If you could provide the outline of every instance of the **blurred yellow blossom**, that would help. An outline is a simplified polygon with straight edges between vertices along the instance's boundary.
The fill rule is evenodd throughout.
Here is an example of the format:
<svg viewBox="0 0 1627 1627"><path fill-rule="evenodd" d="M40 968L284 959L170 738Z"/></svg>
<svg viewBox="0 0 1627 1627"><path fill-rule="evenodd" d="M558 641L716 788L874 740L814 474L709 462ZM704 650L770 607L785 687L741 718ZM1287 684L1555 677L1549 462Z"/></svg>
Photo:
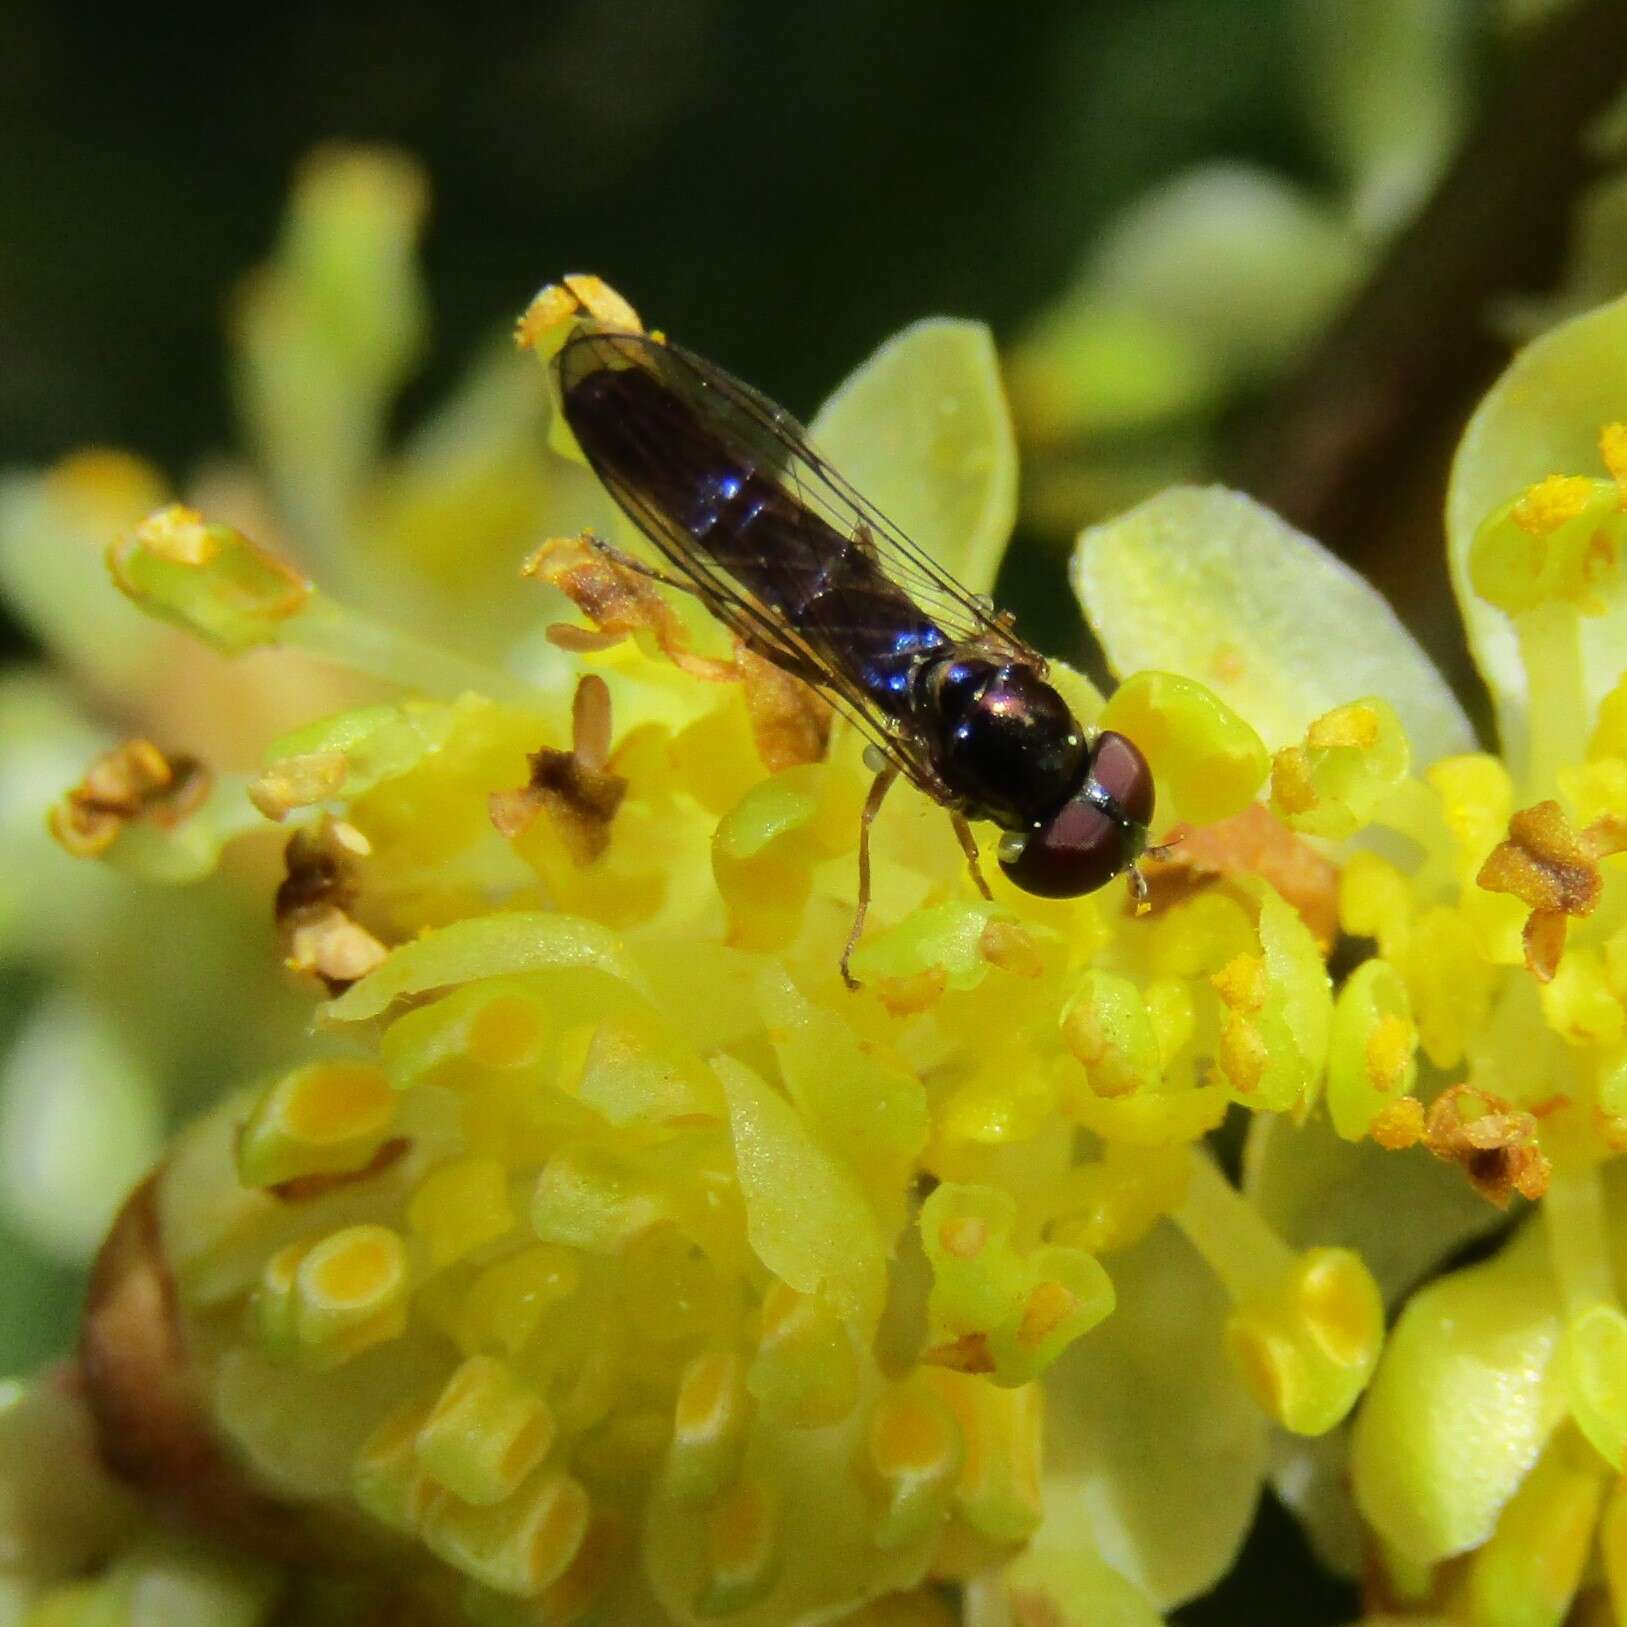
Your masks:
<svg viewBox="0 0 1627 1627"><path fill-rule="evenodd" d="M31 1307L0 1329L5 1364L34 1361L64 1338L79 1294L75 1279L127 1186L158 1153L165 1121L217 1095L223 1044L247 1071L297 1060L306 1014L304 996L279 963L266 893L282 845L241 794L264 779L265 746L312 717L410 689L446 698L564 667L513 581L513 560L561 525L583 520L586 474L543 450L544 407L499 330L451 396L394 446L386 434L396 395L422 350L426 321L416 253L428 192L415 163L385 150L331 147L300 167L279 241L230 309L231 356L249 459L217 459L189 473L180 489L142 457L117 449L81 450L44 471L6 470L0 478L0 594L56 663L0 679L0 967L9 1013L0 1059L0 1281L8 1301ZM118 841L109 869L71 863L45 834L45 811L99 752L103 756L56 818L75 852ZM166 931L152 932L153 884L193 883L164 899ZM309 795L315 748L286 769ZM298 793L286 785L261 788L259 807ZM141 615L130 602L166 605L168 621ZM188 581L203 591L191 601L164 595ZM227 664L213 650L251 650ZM342 640L346 668L328 658ZM96 561L112 545L112 572Z"/></svg>

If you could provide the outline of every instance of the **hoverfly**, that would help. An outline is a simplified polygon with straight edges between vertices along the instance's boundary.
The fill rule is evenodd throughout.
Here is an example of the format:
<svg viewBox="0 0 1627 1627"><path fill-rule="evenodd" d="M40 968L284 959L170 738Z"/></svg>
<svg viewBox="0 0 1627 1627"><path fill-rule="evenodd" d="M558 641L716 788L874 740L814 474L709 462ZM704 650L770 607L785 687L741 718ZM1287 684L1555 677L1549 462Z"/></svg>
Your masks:
<svg viewBox="0 0 1627 1627"><path fill-rule="evenodd" d="M1146 887L1136 867L1154 811L1154 778L1139 748L1118 733L1089 734L1046 678L1046 662L988 602L960 586L831 469L790 415L721 369L672 343L635 331L586 325L564 343L554 360L562 413L588 463L615 502L672 566L671 576L594 540L621 564L691 593L756 652L817 689L871 738L874 781L861 820L858 909L840 965L845 982L869 903L869 831L889 788L901 774L948 810L978 886L988 897L969 820L990 820L1004 831L998 862L1015 885L1038 896L1067 897L1093 892L1127 869L1139 899Z"/></svg>

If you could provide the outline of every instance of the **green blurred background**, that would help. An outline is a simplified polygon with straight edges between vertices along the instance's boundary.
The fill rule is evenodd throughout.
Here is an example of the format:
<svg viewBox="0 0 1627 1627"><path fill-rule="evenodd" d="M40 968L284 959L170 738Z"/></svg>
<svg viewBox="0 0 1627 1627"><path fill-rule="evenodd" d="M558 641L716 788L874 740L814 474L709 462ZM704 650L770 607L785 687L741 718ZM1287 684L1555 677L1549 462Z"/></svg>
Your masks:
<svg viewBox="0 0 1627 1627"><path fill-rule="evenodd" d="M0 150L0 445L9 459L41 459L91 439L140 445L175 466L227 436L220 315L234 279L267 252L293 165L317 141L338 136L395 141L427 164L436 195L426 248L438 333L425 389L560 269L594 269L628 291L653 320L805 411L879 338L927 311L977 314L1006 334L1062 287L1103 215L1159 175L1219 150L1318 179L1295 86L1290 0L1035 0L1013 15L986 5L830 0L818 5L669 0L462 8L403 5L193 13L173 28L147 10L10 1L0 84L6 139Z"/></svg>

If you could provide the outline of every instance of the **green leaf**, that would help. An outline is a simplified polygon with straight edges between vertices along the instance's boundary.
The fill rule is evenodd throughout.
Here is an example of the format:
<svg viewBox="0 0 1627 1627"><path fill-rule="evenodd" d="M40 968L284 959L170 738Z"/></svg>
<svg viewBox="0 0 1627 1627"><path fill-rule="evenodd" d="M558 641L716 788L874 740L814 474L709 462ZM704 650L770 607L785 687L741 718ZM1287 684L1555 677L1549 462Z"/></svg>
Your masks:
<svg viewBox="0 0 1627 1627"><path fill-rule="evenodd" d="M1118 675L1150 668L1180 673L1206 684L1255 728L1272 750L1300 741L1311 721L1333 707L1369 694L1388 700L1406 727L1416 766L1474 748L1473 732L1447 685L1381 595L1348 566L1252 499L1224 488L1176 487L1081 535L1073 563L1073 583L1090 622Z"/></svg>
<svg viewBox="0 0 1627 1627"><path fill-rule="evenodd" d="M1371 234L1383 234L1407 222L1455 151L1469 108L1468 6L1461 0L1319 0L1291 12L1300 37L1303 71L1293 77L1304 89L1310 121L1351 187L1350 211L1359 227Z"/></svg>
<svg viewBox="0 0 1627 1627"><path fill-rule="evenodd" d="M125 1195L157 1159L163 1145L157 1087L144 1060L130 1047L130 1036L107 1013L64 988L46 998L31 1014L0 1064L0 1208L40 1247L63 1261L81 1262L92 1256Z"/></svg>
<svg viewBox="0 0 1627 1627"><path fill-rule="evenodd" d="M9 1381L0 1386L0 1549L7 1570L40 1581L89 1573L105 1564L108 1554L130 1539L141 1515L130 1490L103 1467L97 1450L95 1425L79 1385L70 1381L71 1365L64 1363L25 1382ZM18 1619L0 1614L8 1626Z"/></svg>
<svg viewBox="0 0 1627 1627"><path fill-rule="evenodd" d="M1015 518L1017 494L1016 449L992 336L983 324L937 317L917 322L882 344L829 398L811 424L812 438L823 454L879 511L973 593L990 591Z"/></svg>
<svg viewBox="0 0 1627 1627"><path fill-rule="evenodd" d="M1092 261L1095 298L1133 308L1209 353L1214 369L1229 382L1259 379L1276 371L1321 328L1363 271L1367 253L1357 236L1312 196L1269 172L1222 161L1192 169L1148 191L1111 225Z"/></svg>
<svg viewBox="0 0 1627 1627"><path fill-rule="evenodd" d="M417 241L426 201L423 177L412 161L384 149L332 148L308 162L296 182L274 258L251 278L237 307L237 383L241 412L284 507L306 548L326 553L328 569L345 569L343 542L348 514L384 435L386 408L420 354L426 324L424 295L417 265Z"/></svg>

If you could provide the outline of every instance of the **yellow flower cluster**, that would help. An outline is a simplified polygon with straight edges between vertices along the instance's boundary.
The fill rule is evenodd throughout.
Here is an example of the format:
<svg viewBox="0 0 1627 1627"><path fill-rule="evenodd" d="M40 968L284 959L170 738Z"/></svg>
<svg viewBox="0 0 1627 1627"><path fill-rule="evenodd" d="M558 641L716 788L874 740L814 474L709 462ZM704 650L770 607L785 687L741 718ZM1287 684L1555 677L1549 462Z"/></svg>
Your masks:
<svg viewBox="0 0 1627 1627"><path fill-rule="evenodd" d="M1301 1110L1315 1093L1332 1008L1320 950L1300 916L1264 883L1221 878L1139 920L1122 897L1042 905L1001 884L993 903L969 896L962 857L935 807L905 804L878 826L877 924L853 963L867 991L850 997L837 980L865 781L860 741L840 730L822 758L761 777L747 682L701 683L630 641L606 652L576 697L574 741L563 700L510 707L477 695L349 713L278 748L255 791L285 815L315 805L330 865L347 873L345 917L393 948L320 1014L352 1046L224 1105L181 1141L156 1196L193 1359L220 1429L260 1489L297 1504L353 1505L468 1579L471 1598L525 1597L545 1622L608 1590L615 1619L786 1621L979 1571L1032 1536L1045 1514L1044 1375L1112 1309L1116 1290L1097 1252L1124 1249L1173 1212L1232 1296L1224 1342L1258 1403L1294 1430L1323 1431L1345 1415L1373 1366L1383 1321L1376 1288L1347 1251L1296 1253L1263 1226L1195 1144L1233 1101ZM1253 794L1265 757L1245 725L1194 683L1167 676L1125 687L1172 779ZM203 561L173 604L226 603L243 574L207 580L241 540Z"/></svg>
<svg viewBox="0 0 1627 1627"><path fill-rule="evenodd" d="M1068 903L972 895L958 845L934 805L903 800L877 823L874 926L852 961L864 993L843 990L836 965L852 906L864 742L826 719L615 566L558 543L534 567L591 614L559 640L594 652L579 684L368 707L286 737L246 789L260 810L298 824L278 909L297 961L328 980L330 1053L221 1106L181 1139L151 1194L192 1375L214 1434L258 1497L397 1535L397 1575L429 1594L457 1574L469 1613L568 1622L591 1604L611 1620L787 1622L979 1577L1078 1610L1193 1590L1247 1527L1268 1419L1308 1436L1343 1419L1374 1368L1384 1321L1378 1289L1348 1249L1293 1249L1241 1198L1200 1145L1230 1104L1303 1114L1318 1094L1333 1010L1324 952L1332 868L1249 810L1269 764L1255 731L1200 682L1144 673L1103 703L1076 674L1057 675L1083 716L1143 740L1173 820L1203 819L1222 835L1168 864L1145 918L1118 891ZM1233 1482L1193 1560L1125 1580L1102 1562L1080 1593L1081 1474L1061 1467L1048 1411L1076 1430L1087 1373L1066 1360L1125 1291L1113 1264L1149 1247L1214 1272L1184 1347L1228 1422L1207 1453ZM114 549L116 579L137 602L228 648L356 637L357 621L238 532L171 508ZM1361 772L1316 761L1306 779L1359 801ZM610 297L582 278L535 310ZM925 328L932 377L943 380L945 333ZM975 340L958 346L969 385L980 383ZM128 829L171 840L138 808Z"/></svg>
<svg viewBox="0 0 1627 1627"><path fill-rule="evenodd" d="M948 820L922 796L895 797L874 826L874 907L847 992L837 968L853 909L865 742L691 607L570 538L546 541L507 590L553 633L502 666L329 595L262 537L172 504L127 531L110 556L122 592L222 651L300 648L397 683L403 694L301 727L236 776L133 742L96 766L58 812L63 840L151 878L193 877L257 820L289 831L275 908L289 965L327 987L307 1054L199 1118L114 1228L86 1317L83 1403L125 1473L230 1542L277 1537L277 1560L344 1564L348 1592L242 1565L220 1582L240 1620L340 1621L360 1597L413 1620L563 1627L570 1623L1150 1624L1230 1568L1268 1475L1332 1564L1366 1561L1377 1607L1487 1626L1560 1619L1582 1589L1627 1598L1626 1415L1613 1158L1627 1119L1627 923L1617 875L1627 829L1620 431L1603 434L1604 480L1575 474L1612 414L1593 374L1627 355L1627 309L1612 306L1532 347L1471 426L1453 489L1453 561L1506 746L1483 755L1444 684L1370 587L1242 496L1178 488L1081 539L1075 584L1123 682L1107 701L1064 667L1052 675L1084 722L1134 737L1153 766L1169 855L1150 866L1148 910L1116 888L1072 902L974 893ZM812 427L826 453L977 593L990 589L1014 503L1010 433L986 333L933 321L899 334L845 384ZM140 1564L87 1581L45 1560L27 1583L40 1625L91 1621ZM543 292L520 329L541 355L577 319L638 320L591 277ZM40 1385L0 1412L0 1486L23 1447L90 1426ZM1386 1345L1385 1312L1499 1219L1482 1195L1542 1208L1490 1258L1412 1292ZM96 1520L99 1562L156 1540L127 1508ZM1239 1185L1209 1151L1228 1114L1249 1121ZM335 482L363 453L320 441L277 457L330 459ZM314 482L307 522L320 535L334 507ZM616 524L590 493L579 523ZM165 1577L204 1563L164 1549Z"/></svg>

